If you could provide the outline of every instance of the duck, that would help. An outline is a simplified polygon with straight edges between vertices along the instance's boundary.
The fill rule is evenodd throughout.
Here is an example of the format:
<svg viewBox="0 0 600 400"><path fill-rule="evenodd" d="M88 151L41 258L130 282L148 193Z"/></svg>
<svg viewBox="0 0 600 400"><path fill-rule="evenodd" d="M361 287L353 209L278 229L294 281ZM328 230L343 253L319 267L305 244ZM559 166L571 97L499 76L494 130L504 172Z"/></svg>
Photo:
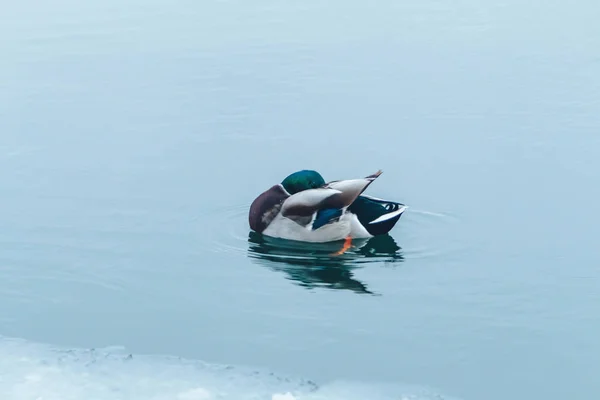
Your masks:
<svg viewBox="0 0 600 400"><path fill-rule="evenodd" d="M257 196L250 206L248 217L250 229L258 233L276 238L306 242L332 242L344 239L346 248L350 246L352 239L365 239L387 234L396 224L408 206L399 202L386 200L362 194L382 173L381 169L363 178L338 180L326 182L320 173L314 170L301 170L293 173Z"/></svg>

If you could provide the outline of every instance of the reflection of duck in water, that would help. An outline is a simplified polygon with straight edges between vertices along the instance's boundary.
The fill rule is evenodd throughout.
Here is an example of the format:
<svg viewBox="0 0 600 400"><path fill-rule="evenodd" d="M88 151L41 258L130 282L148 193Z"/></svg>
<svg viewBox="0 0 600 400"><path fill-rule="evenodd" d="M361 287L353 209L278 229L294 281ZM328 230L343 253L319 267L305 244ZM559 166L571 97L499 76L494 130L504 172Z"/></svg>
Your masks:
<svg viewBox="0 0 600 400"><path fill-rule="evenodd" d="M258 196L252 203L249 213L249 226L254 231L272 237L307 242L327 242L346 239L345 249L349 248L352 238L363 239L385 234L391 230L407 207L400 203L373 198L362 194L373 181L381 175L381 171L364 178L326 182L318 172L310 170L302 170L289 175L279 184L273 186Z"/></svg>
<svg viewBox="0 0 600 400"><path fill-rule="evenodd" d="M370 239L363 245L358 247L356 251L359 254L363 255L364 258L379 258L385 261L403 261L404 259L403 255L397 251L401 250L401 249L390 234L376 236Z"/></svg>
<svg viewBox="0 0 600 400"><path fill-rule="evenodd" d="M350 290L359 293L373 294L364 283L353 277L353 270L359 267L364 262L374 262L376 257L383 261L402 261L403 257L399 252L400 248L390 235L380 235L367 240L360 240L355 251L350 251L339 257L332 257L331 253L339 249L339 242L329 243L305 243L268 237L251 231L248 239L249 245L249 255L259 263L273 270L286 273L289 279L301 286L309 288L321 287Z"/></svg>

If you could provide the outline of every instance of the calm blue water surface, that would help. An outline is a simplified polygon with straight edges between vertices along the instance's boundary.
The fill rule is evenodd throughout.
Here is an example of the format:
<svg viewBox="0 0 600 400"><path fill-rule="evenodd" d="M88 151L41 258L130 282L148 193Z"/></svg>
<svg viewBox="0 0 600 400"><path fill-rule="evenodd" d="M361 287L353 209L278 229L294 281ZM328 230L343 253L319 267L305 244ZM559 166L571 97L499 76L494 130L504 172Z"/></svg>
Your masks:
<svg viewBox="0 0 600 400"><path fill-rule="evenodd" d="M323 2L231 1L33 2L6 3L0 19L0 178L2 190L0 220L0 371L2 399L151 398L189 400L216 398L224 375L180 374L181 365L155 359L127 367L107 361L101 372L62 358L49 347L88 349L123 345L128 353L182 357L214 364L244 366L311 379L318 385L341 381L317 395L327 399L409 396L412 384L432 391L438 399L591 399L600 395L600 254L598 250L600 185L600 33L597 2L442 1ZM307 250L284 247L248 233L247 210L254 197L295 170L318 169L327 180L361 177L383 168L384 173L368 190L373 195L403 202L410 207L390 235L370 241L334 261L325 256L331 249L317 246L312 256L292 257ZM255 398L287 390L260 378L240 391ZM41 361L54 367L52 375L40 366Z"/></svg>

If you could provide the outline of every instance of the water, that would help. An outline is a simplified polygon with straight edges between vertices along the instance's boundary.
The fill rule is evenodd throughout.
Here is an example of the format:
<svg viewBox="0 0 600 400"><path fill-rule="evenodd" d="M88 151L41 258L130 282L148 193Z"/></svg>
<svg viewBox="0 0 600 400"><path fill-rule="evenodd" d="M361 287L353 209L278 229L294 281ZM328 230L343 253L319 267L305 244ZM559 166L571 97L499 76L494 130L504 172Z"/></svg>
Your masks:
<svg viewBox="0 0 600 400"><path fill-rule="evenodd" d="M453 2L299 2L294 4L270 1L142 2L79 2L64 0L45 4L28 1L4 5L0 27L0 179L3 188L0 227L0 394L9 399L155 398L160 399L252 398L391 399L541 399L594 398L600 391L595 372L600 368L600 283L598 237L600 90L600 33L597 3ZM403 202L410 207L390 236L363 243L339 259L329 258L330 247L313 247L313 255L248 233L247 208L256 195L290 173L301 168L317 168L327 180L365 176L381 168L385 173L368 189L370 194Z"/></svg>

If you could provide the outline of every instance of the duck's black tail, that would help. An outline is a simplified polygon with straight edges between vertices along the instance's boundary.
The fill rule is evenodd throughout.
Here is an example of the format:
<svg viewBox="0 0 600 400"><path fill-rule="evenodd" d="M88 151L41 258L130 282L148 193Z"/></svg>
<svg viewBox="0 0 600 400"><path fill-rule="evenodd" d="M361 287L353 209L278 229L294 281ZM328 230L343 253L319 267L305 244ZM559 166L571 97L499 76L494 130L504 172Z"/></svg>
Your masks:
<svg viewBox="0 0 600 400"><path fill-rule="evenodd" d="M371 235L376 236L386 234L393 228L407 208L404 204L396 202L379 199L370 196L360 195L347 210L356 215L359 221Z"/></svg>

